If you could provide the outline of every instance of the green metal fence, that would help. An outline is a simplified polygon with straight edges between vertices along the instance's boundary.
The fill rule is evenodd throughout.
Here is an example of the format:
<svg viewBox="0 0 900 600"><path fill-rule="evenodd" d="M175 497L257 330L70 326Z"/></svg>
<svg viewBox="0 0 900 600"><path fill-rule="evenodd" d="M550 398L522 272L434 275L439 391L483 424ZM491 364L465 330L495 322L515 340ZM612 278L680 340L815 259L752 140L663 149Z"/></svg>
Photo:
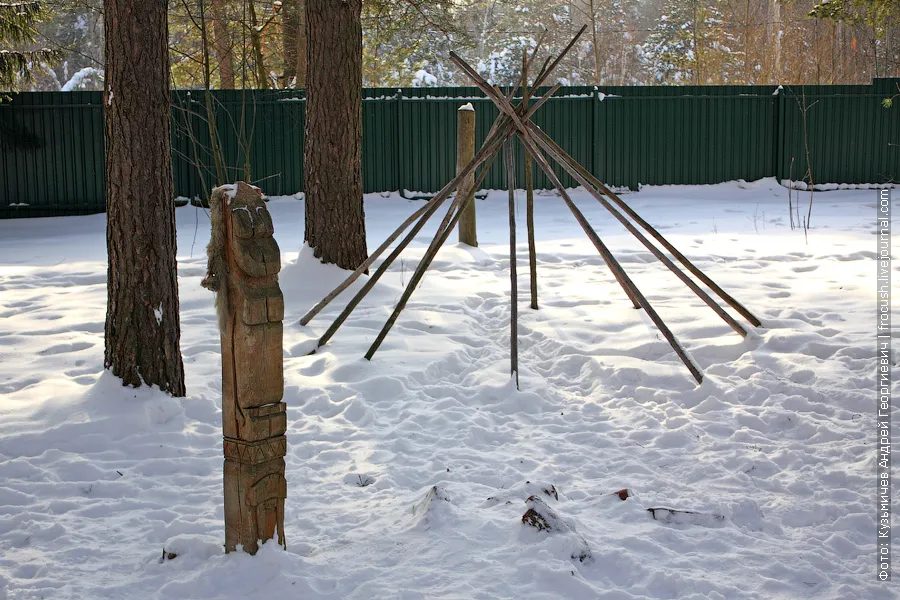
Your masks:
<svg viewBox="0 0 900 600"><path fill-rule="evenodd" d="M798 86L786 87L779 96L775 172L781 179L804 180L808 182L806 148L809 147L809 166L815 183L879 183L900 181L900 103L895 102L893 108L888 109L882 106L883 99L900 92L900 87L894 87L892 94L887 80L883 80L885 91L881 93L834 94L821 85L811 90Z"/></svg>
<svg viewBox="0 0 900 600"><path fill-rule="evenodd" d="M780 179L808 180L806 152L808 146L810 170L816 183L880 183L900 180L900 101L891 109L883 108L882 99L900 93L900 79L880 79L869 85L815 86L603 87L564 87L536 113L534 120L587 168L610 185L635 188L640 184L703 184L774 176ZM100 92L41 92L18 94L0 107L0 218L94 213L104 211L103 104ZM363 105L363 182L365 192L404 191L412 194L434 192L452 178L455 170L456 111L463 102L472 102L476 110L476 137L483 141L498 111L476 87L365 89ZM250 179L271 195L291 194L303 189L302 156L305 102L302 91L229 90L212 92L217 129L226 164L225 180L243 179L249 165ZM190 197L201 196L217 182L202 91L173 91L172 147L176 195ZM501 160L489 172L484 188L503 189L507 183ZM517 147L518 181L523 181L524 159ZM536 173L535 186L551 187L543 173ZM556 169L565 185L576 185L561 169Z"/></svg>

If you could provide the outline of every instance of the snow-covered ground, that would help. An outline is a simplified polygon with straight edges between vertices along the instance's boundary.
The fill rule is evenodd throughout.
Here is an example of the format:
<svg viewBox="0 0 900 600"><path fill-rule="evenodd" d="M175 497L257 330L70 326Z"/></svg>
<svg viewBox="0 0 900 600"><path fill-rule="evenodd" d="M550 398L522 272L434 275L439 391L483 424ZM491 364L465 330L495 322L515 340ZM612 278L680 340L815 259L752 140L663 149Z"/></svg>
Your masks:
<svg viewBox="0 0 900 600"><path fill-rule="evenodd" d="M508 238L505 192L477 203L480 249L446 246L372 363L362 358L420 258L437 218L320 353L306 355L349 296L342 296L306 328L297 319L343 277L341 271L318 264L302 246L303 201L285 198L269 202L283 254L285 399L288 405L286 552L268 543L256 557L223 553L220 353L212 295L200 287L210 223L204 211L188 206L177 210L182 339L189 397L177 400L151 390L124 388L102 368L106 277L104 216L0 221L0 599L354 598L859 599L898 598L896 587L875 578L875 191L836 191L816 194L809 237L788 227L787 190L767 179L753 184L648 188L624 197L705 271L765 321L743 341L581 191L576 201L707 375L698 387L644 314L633 309L558 196L540 195L537 201L540 312L528 310L527 250L519 243L521 392L508 377ZM366 197L368 237L372 249L421 203L376 195ZM537 494L575 530L551 536L521 523L530 494ZM651 506L703 512L668 523L652 519ZM584 563L570 557L586 545L592 557ZM635 494L625 502L610 494L624 487ZM421 504L433 485L440 489L430 505ZM519 233L524 242L524 204L520 201ZM553 485L559 500L541 492ZM161 562L163 549L178 556Z"/></svg>

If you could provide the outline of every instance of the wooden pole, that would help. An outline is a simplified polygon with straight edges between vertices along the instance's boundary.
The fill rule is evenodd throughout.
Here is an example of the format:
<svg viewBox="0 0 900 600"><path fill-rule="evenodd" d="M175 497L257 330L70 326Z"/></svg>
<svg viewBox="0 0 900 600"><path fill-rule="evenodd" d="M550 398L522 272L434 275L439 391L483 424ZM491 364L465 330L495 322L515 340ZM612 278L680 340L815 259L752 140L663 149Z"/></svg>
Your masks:
<svg viewBox="0 0 900 600"><path fill-rule="evenodd" d="M547 69L551 58L552 57L548 56L538 73L536 81L543 81L543 75ZM537 89L537 84L533 85L533 89Z"/></svg>
<svg viewBox="0 0 900 600"><path fill-rule="evenodd" d="M366 354L366 358L370 360L390 330L439 249L455 226L468 203L464 201L460 203L455 200L412 277L397 306ZM501 143L514 131L514 123L501 112L495 120L486 140L478 154L466 169L472 169L485 160L489 160L473 187L477 189L486 174L496 149L491 154L490 158L478 159L493 141ZM307 322L344 289L360 276L362 272L355 272L342 284L337 288L308 314L301 323ZM530 108L527 103L523 103L516 109L528 120L561 86L557 83ZM546 62L535 85L539 85L555 68L572 47L585 30L586 26L581 29L548 69ZM372 286L360 291L351 303L350 312ZM458 185L464 173L460 174L440 192L439 196L452 185ZM338 327L350 313L346 310L336 322ZM390 241L386 241L378 251L378 256L387 246ZM529 59L530 65L537 53L537 46ZM514 88L506 98L507 102L513 98ZM394 240L403 231L404 227L395 232ZM432 199L435 204L431 212L437 209L437 197ZM519 85L527 75L524 71ZM373 255L369 259L373 261L377 256ZM454 206L458 209L453 213Z"/></svg>
<svg viewBox="0 0 900 600"><path fill-rule="evenodd" d="M411 215L355 270L340 284L300 319L300 325L306 325L341 293L361 276L402 233L411 224L426 213L430 216L452 192L463 178L485 161L492 160L503 140L511 134L513 127L508 117L501 113L496 119L488 136L478 153L465 169L446 185L424 206ZM561 84L556 84L546 93L524 114L530 118L559 88ZM480 181L474 187L479 187Z"/></svg>
<svg viewBox="0 0 900 600"><path fill-rule="evenodd" d="M394 310L365 355L366 360L371 360L402 311L439 250L460 218L464 206L460 206L455 199L445 218L445 223L442 224L418 265Z"/></svg>
<svg viewBox="0 0 900 600"><path fill-rule="evenodd" d="M364 357L370 361L388 333L427 269L430 265L438 250L445 242L461 216L462 212L458 206L456 211L450 221L444 229L438 233L416 270L394 311Z"/></svg>
<svg viewBox="0 0 900 600"><path fill-rule="evenodd" d="M346 320L359 303L369 292L393 262L415 237L428 219L433 214L433 210L418 223L382 263L347 305L318 341L317 346L310 354L315 353L317 349L325 345L337 331ZM496 151L485 163L483 168L475 182L476 187L482 183L496 156ZM443 221L436 232L435 237L440 235L444 226L448 221ZM456 223L456 219L448 224L452 228ZM473 202L475 197L469 197L466 201Z"/></svg>
<svg viewBox="0 0 900 600"><path fill-rule="evenodd" d="M531 130L539 138L552 147L562 156L568 156L569 165L578 171L591 185L611 199L615 204L644 229L680 262L687 269L718 295L725 302L739 313L752 324L757 327L761 326L761 321L739 302L727 293L676 248L657 230L645 220L616 194L601 182L582 166L569 156L565 152L551 137L539 129Z"/></svg>
<svg viewBox="0 0 900 600"><path fill-rule="evenodd" d="M585 23L581 28L558 56L550 63L549 67L545 66L535 81L533 86L536 90L552 73L555 69L581 37L587 29L587 25ZM452 56L456 54L451 51L450 55Z"/></svg>
<svg viewBox="0 0 900 600"><path fill-rule="evenodd" d="M573 212L588 237L597 250L632 303L635 309L641 308L636 291L619 264L590 226L581 213L574 204L563 186L538 150L529 146L526 142L525 138L520 136L529 152L541 168L546 172L554 185L559 191L567 205ZM508 102L498 102L494 97L498 92L487 84L473 71L469 65L460 59L451 52L450 59L466 72L471 71L470 76L497 105L501 112L506 113L509 106Z"/></svg>
<svg viewBox="0 0 900 600"><path fill-rule="evenodd" d="M475 110L470 102L458 108L457 147L457 173L461 172L474 157L475 153ZM465 200L475 194L474 183L474 173L470 173L457 187L457 196L465 202L466 208L459 222L458 228L459 242L470 246L477 247L476 219L475 202Z"/></svg>
<svg viewBox="0 0 900 600"><path fill-rule="evenodd" d="M423 257L394 310L365 355L366 359L371 360L377 350L396 321L437 252L449 235L458 220L465 205L457 207L456 213L441 233L440 227L438 233ZM636 308L640 306L637 299L639 293L612 255L596 235L581 214L581 222L583 227L587 227L589 237L593 234L592 240L621 284ZM518 110L524 111L526 120L552 95L558 87L558 83L533 107L529 109L521 105ZM569 197L551 170L550 175L558 186L565 198ZM515 117L513 123L520 117L514 108ZM505 106L509 106L509 100L504 96ZM569 198L570 208L577 210ZM451 215L452 206L445 219ZM702 377L697 370L695 377ZM691 361L685 354L684 360ZM507 123L502 127L505 132ZM579 211L576 216L580 215Z"/></svg>
<svg viewBox="0 0 900 600"><path fill-rule="evenodd" d="M517 300L518 296L517 277L516 234L515 203L515 164L513 150L513 140L509 139L506 143L504 156L507 178L509 209L509 215L510 289L510 375L514 378L517 389L519 390L518 369L517 318Z"/></svg>
<svg viewBox="0 0 900 600"><path fill-rule="evenodd" d="M528 121L526 125L535 136L537 142L597 200L639 241L659 260L736 332L743 337L747 335L747 331L701 288L654 245L629 221L604 198L572 164L576 162L559 147L552 145L546 141L549 137Z"/></svg>
<svg viewBox="0 0 900 600"><path fill-rule="evenodd" d="M535 156L536 150L526 142L526 149L534 156L537 163L545 172L560 192L566 204L602 256L620 284L632 300L638 307L643 308L698 383L702 383L703 374L671 331L633 282L596 233L572 201L550 166L542 157Z"/></svg>
<svg viewBox="0 0 900 600"><path fill-rule="evenodd" d="M273 237L272 219L258 189L239 181L236 187L219 187L214 190L211 199L213 234L209 249L209 275L204 284L216 291L222 346L222 415L223 423L225 550L232 553L240 545L246 553L255 554L260 544L278 535L280 545L286 547L284 528L284 505L287 493L285 474L287 407L283 400L282 322L284 314L284 303L277 276L281 266L280 251Z"/></svg>
<svg viewBox="0 0 900 600"><path fill-rule="evenodd" d="M380 279L383 274L415 237L435 212L431 211L424 215L402 241L379 266L339 315L320 338L317 343L316 349L312 353L327 343L349 316L359 303L369 292ZM441 204L436 204L433 209L436 211Z"/></svg>
<svg viewBox="0 0 900 600"><path fill-rule="evenodd" d="M698 383L702 382L702 373L666 325L605 246L568 195L552 168L540 152L522 120L502 94L497 89L490 86L466 63L451 53L451 59L466 72L481 89L492 99L501 111L509 115L516 126L519 137L538 165L542 168L558 190L581 226L605 260L620 284L629 296L639 307L643 308Z"/></svg>
<svg viewBox="0 0 900 600"><path fill-rule="evenodd" d="M438 193L422 207L412 214L355 270L340 284L304 315L299 322L304 327L341 293L362 275L401 234L417 219L422 219L426 221L446 198L450 194L444 195Z"/></svg>
<svg viewBox="0 0 900 600"><path fill-rule="evenodd" d="M560 192L566 204L595 246L604 258L617 280L632 300L639 307L643 308L698 383L702 383L702 373L674 335L649 302L643 295L605 245L572 201L553 170L541 155L534 155L538 152L531 141L521 138L525 144L527 151L531 153L537 163L545 172Z"/></svg>
<svg viewBox="0 0 900 600"><path fill-rule="evenodd" d="M531 155L525 151L525 175L526 197L526 220L528 244L530 279L530 307L538 311L537 269L534 218L534 208L533 167Z"/></svg>
<svg viewBox="0 0 900 600"><path fill-rule="evenodd" d="M526 220L529 260L530 290L530 307L534 310L538 310L537 271L534 220L533 164L529 153L525 152L524 161L526 201ZM531 89L528 83L529 62L526 58L526 54L523 50L523 102L526 106L530 103Z"/></svg>
<svg viewBox="0 0 900 600"><path fill-rule="evenodd" d="M457 223L466 207L465 203L460 204L455 200L436 233L435 236L418 265L394 310L365 355L366 360L371 360L402 311L439 250L446 240ZM481 184L496 154L487 163L476 181L476 187ZM543 99L549 98L558 86L554 87ZM474 201L471 196L465 201Z"/></svg>
<svg viewBox="0 0 900 600"><path fill-rule="evenodd" d="M408 245L430 217L438 208L441 202L447 198L446 194L440 202L433 204L413 229L399 245L392 252L354 297L319 340L316 348L311 353L315 353L317 349L323 346L333 336L363 298L367 295L390 265L396 258ZM501 131L507 131L508 122L502 124L501 127L497 128L498 123L502 115L499 115L479 153L480 154L487 149L493 149L493 153L486 159L484 165L475 182L473 187L476 189L481 185L494 160L503 141L502 135L497 129ZM360 273L355 273L320 303L316 307L324 307L328 302L339 294L341 290L346 288ZM542 97L526 115L530 115L555 93L559 87L558 83ZM435 235L435 240L440 236L443 229L448 223L447 219L452 214L452 207L439 227ZM451 230L456 224L459 218L460 213L457 212L449 226ZM387 244L382 244L378 251L379 255ZM424 269L431 263L430 258L424 265ZM394 233L398 235L402 230L402 228ZM429 253L427 250L423 262ZM468 201L473 201L473 196L468 199ZM420 260L420 266L424 263ZM436 243L433 239L432 244ZM465 202L462 206L466 206ZM443 244L442 240L439 244Z"/></svg>

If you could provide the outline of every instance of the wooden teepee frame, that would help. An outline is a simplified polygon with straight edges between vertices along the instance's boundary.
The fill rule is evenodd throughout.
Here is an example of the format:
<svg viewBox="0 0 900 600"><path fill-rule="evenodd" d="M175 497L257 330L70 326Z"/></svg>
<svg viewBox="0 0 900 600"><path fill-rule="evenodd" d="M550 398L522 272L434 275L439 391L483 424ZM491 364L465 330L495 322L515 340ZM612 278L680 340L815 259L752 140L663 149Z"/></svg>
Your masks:
<svg viewBox="0 0 900 600"><path fill-rule="evenodd" d="M523 55L523 69L518 85L504 95L497 86L492 86L453 51L449 57L493 102L500 111L480 149L470 163L424 205L410 216L346 279L299 320L305 326L335 298L361 276L409 226L414 226L379 266L318 341L317 348L323 346L333 335L430 218L451 195L465 178L480 166L474 188L478 189L497 155L503 150L508 180L509 202L511 305L511 372L518 386L516 228L514 212L515 170L513 159L513 135L519 138L526 152L545 173L609 268L635 308L645 311L698 383L702 382L702 373L671 331L612 254L574 203L548 162L545 153L564 169L639 241L739 335L746 336L747 331L709 295L639 230L639 226L686 269L755 327L761 326L760 320L701 271L616 194L580 165L545 133L531 121L531 117L560 88L558 83L532 104L531 93L545 81L585 31L584 26L554 60L547 58L532 85L528 86L528 74L542 42L540 37L531 56ZM472 196L461 198L457 194L392 313L365 355L370 360L386 337L440 248L450 235ZM534 257L533 219L528 219L529 256ZM534 263L531 259L532 298L536 298ZM522 101L517 105L512 104L515 93L522 87Z"/></svg>

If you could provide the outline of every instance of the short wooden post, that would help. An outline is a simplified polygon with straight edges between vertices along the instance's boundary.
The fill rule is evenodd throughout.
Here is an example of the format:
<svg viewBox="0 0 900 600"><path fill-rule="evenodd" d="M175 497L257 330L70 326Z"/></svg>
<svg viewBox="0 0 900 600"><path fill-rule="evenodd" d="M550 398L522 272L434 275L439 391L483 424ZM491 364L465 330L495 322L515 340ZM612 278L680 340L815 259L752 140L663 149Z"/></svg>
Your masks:
<svg viewBox="0 0 900 600"><path fill-rule="evenodd" d="M273 237L273 223L259 190L242 182L214 189L210 203L213 232L208 250L209 260L208 274L202 285L216 292L222 350L222 361L225 546L226 552L235 551L240 543L244 552L255 554L260 544L278 535L279 545L286 547L284 529L286 430L286 404L282 401L284 388L282 348L284 303L278 280L281 263L279 247Z"/></svg>
<svg viewBox="0 0 900 600"><path fill-rule="evenodd" d="M475 110L470 102L458 108L457 157L457 174L473 160L475 153ZM460 183L457 193L459 198L459 204L466 207L459 221L458 230L460 242L474 247L478 247L476 229L476 215L474 199L474 171ZM466 203L466 197L471 198Z"/></svg>

